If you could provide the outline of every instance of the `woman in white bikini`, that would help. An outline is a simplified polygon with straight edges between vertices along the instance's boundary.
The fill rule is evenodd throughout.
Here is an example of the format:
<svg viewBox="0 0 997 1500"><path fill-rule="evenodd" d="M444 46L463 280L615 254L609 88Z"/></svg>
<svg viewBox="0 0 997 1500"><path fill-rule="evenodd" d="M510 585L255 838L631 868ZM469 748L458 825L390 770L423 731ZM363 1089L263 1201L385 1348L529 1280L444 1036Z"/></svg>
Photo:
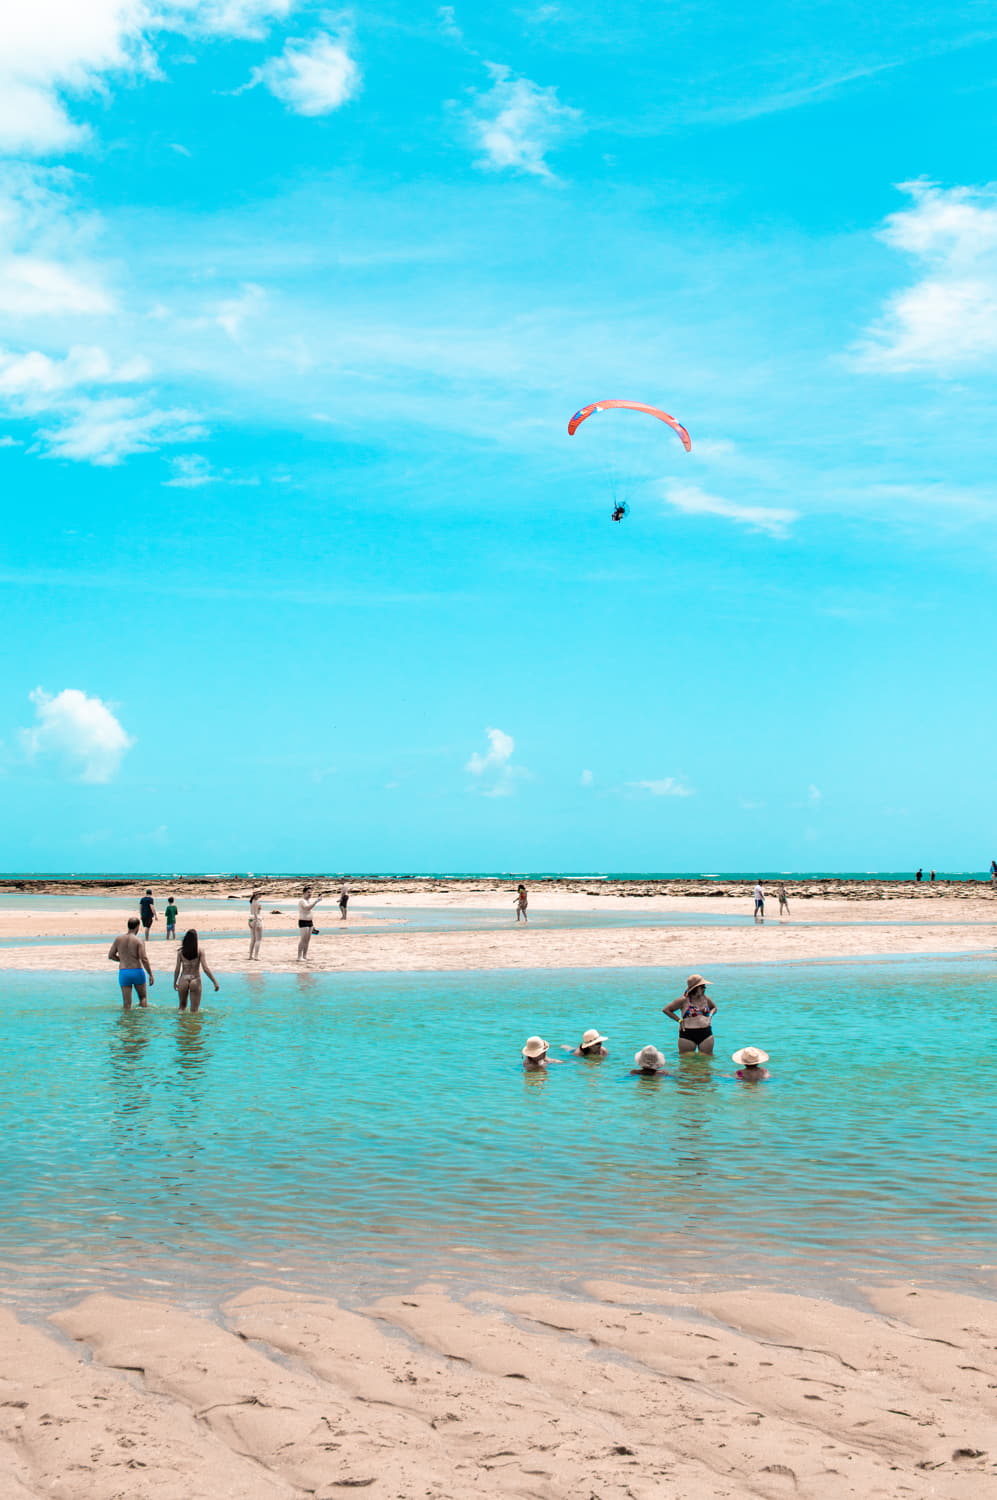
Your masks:
<svg viewBox="0 0 997 1500"><path fill-rule="evenodd" d="M186 932L177 953L174 977L174 988L178 991L180 1011L189 1008L191 1012L198 1012L200 1005L202 989L201 970L213 983L215 991L219 991L219 985L206 961L196 930L191 929Z"/></svg>
<svg viewBox="0 0 997 1500"><path fill-rule="evenodd" d="M259 950L263 932L263 920L260 895L257 890L250 898L250 913L249 920L250 944L248 958L252 960L259 958Z"/></svg>
<svg viewBox="0 0 997 1500"><path fill-rule="evenodd" d="M679 1024L678 1050L681 1055L698 1051L706 1055L712 1054L714 1047L714 1038L712 1030L712 1017L717 1011L716 1005L706 994L707 981L701 975L693 974L688 979L685 993L663 1009L663 1013Z"/></svg>

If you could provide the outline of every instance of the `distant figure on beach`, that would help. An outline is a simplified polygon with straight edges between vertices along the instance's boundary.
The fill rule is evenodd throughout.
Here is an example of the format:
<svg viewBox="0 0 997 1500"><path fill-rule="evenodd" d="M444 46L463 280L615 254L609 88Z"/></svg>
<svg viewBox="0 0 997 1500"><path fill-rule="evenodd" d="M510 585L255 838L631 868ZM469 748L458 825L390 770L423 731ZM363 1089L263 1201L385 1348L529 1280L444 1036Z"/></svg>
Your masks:
<svg viewBox="0 0 997 1500"><path fill-rule="evenodd" d="M157 918L154 899L151 890L147 890L144 896L140 898L140 919L146 941L149 941L151 926Z"/></svg>
<svg viewBox="0 0 997 1500"><path fill-rule="evenodd" d="M528 904L528 894L525 885L520 883L517 888L517 894L515 906L517 921L528 922L527 910Z"/></svg>
<svg viewBox="0 0 997 1500"><path fill-rule="evenodd" d="M635 1067L630 1070L630 1076L641 1076L645 1077L662 1076L667 1076L664 1056L654 1045L648 1045L639 1050L634 1057Z"/></svg>
<svg viewBox="0 0 997 1500"><path fill-rule="evenodd" d="M990 876L992 885L997 886L997 860L992 859L990 867Z"/></svg>
<svg viewBox="0 0 997 1500"><path fill-rule="evenodd" d="M785 885L781 883L778 888L779 912L780 918L785 910L786 916L790 915L790 910Z"/></svg>
<svg viewBox="0 0 997 1500"><path fill-rule="evenodd" d="M132 987L136 989L141 1007L147 1007L146 976L150 987L155 981L148 958L144 939L139 936L139 918L129 918L127 933L115 938L108 953L108 959L119 963L118 981L121 988L123 1009L130 1009L132 1004Z"/></svg>
<svg viewBox="0 0 997 1500"><path fill-rule="evenodd" d="M772 1077L764 1065L769 1059L769 1054L760 1049L752 1047L748 1047L737 1050L732 1056L732 1061L737 1065L738 1070L735 1076L744 1081L761 1081Z"/></svg>
<svg viewBox="0 0 997 1500"><path fill-rule="evenodd" d="M248 923L250 938L248 960L258 960L261 941L263 933L263 917L260 893L254 890L250 898L250 911Z"/></svg>
<svg viewBox="0 0 997 1500"><path fill-rule="evenodd" d="M756 921L764 919L765 891L759 879L754 889L754 916Z"/></svg>
<svg viewBox="0 0 997 1500"><path fill-rule="evenodd" d="M560 1065L563 1060L548 1058L549 1043L538 1036L531 1036L522 1048L523 1068L527 1071L539 1071L544 1070L551 1065Z"/></svg>
<svg viewBox="0 0 997 1500"><path fill-rule="evenodd" d="M190 929L185 934L177 953L174 977L174 988L178 991L180 1011L189 1008L192 1013L199 1010L202 991L201 970L209 977L217 993L220 987L205 959L196 930Z"/></svg>
<svg viewBox="0 0 997 1500"><path fill-rule="evenodd" d="M299 962L307 959L308 950L314 927L312 912L322 898L321 892L318 896L312 897L312 886L304 886L298 905L298 919L299 937L297 955Z"/></svg>
<svg viewBox="0 0 997 1500"><path fill-rule="evenodd" d="M175 938L176 924L178 909L175 903L175 896L170 896L164 911L164 917L166 925L166 939Z"/></svg>
<svg viewBox="0 0 997 1500"><path fill-rule="evenodd" d="M681 1055L698 1051L709 1056L714 1051L714 1038L712 1028L712 1016L717 1013L717 1008L711 998L706 995L706 987L709 982L697 973L688 977L685 993L662 1009L663 1013L679 1024L678 1050Z"/></svg>
<svg viewBox="0 0 997 1500"><path fill-rule="evenodd" d="M608 1052L604 1045L608 1038L600 1033L597 1029L590 1029L585 1031L579 1045L574 1049L562 1044L562 1050L568 1051L573 1055L583 1057L608 1057Z"/></svg>
<svg viewBox="0 0 997 1500"><path fill-rule="evenodd" d="M934 869L931 869L929 876L929 882L931 883L935 882L936 878L936 873Z"/></svg>
<svg viewBox="0 0 997 1500"><path fill-rule="evenodd" d="M338 903L342 921L347 921L348 906L350 894L348 890L344 888L341 892Z"/></svg>
<svg viewBox="0 0 997 1500"><path fill-rule="evenodd" d="M915 881L919 883L923 880L923 871L922 867L917 869L915 877Z"/></svg>

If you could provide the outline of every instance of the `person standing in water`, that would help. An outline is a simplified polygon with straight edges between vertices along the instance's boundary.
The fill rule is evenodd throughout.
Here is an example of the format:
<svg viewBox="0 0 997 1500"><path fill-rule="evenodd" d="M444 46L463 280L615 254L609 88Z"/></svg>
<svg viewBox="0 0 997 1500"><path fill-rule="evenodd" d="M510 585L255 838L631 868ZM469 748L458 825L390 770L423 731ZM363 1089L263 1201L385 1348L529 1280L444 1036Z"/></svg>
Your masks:
<svg viewBox="0 0 997 1500"><path fill-rule="evenodd" d="M174 896L170 896L164 911L164 917L166 925L166 931L165 935L167 939L175 939L176 931L176 923L178 912Z"/></svg>
<svg viewBox="0 0 997 1500"><path fill-rule="evenodd" d="M344 888L341 892L338 903L342 921L346 921L348 913L348 906L350 895L349 891Z"/></svg>
<svg viewBox="0 0 997 1500"><path fill-rule="evenodd" d="M714 1049L714 1038L712 1028L712 1016L717 1013L717 1008L711 998L706 995L706 986L709 982L697 973L688 977L686 992L663 1009L663 1013L679 1024L678 1050L681 1055L698 1051L706 1055L712 1054Z"/></svg>
<svg viewBox="0 0 997 1500"><path fill-rule="evenodd" d="M520 883L517 888L517 895L515 905L517 919L517 923L521 920L526 924L528 921L527 911L528 903L528 894L525 885Z"/></svg>
<svg viewBox="0 0 997 1500"><path fill-rule="evenodd" d="M146 890L144 896L140 898L140 917L145 939L148 943L152 924L157 918L154 899L150 890Z"/></svg>
<svg viewBox="0 0 997 1500"><path fill-rule="evenodd" d="M249 932L250 932L249 960L258 960L260 947L263 931L263 920L260 893L254 890L250 898Z"/></svg>
<svg viewBox="0 0 997 1500"><path fill-rule="evenodd" d="M108 954L108 959L119 963L118 981L121 988L123 1009L130 1009L132 1004L132 987L136 989L141 1007L147 1007L146 975L150 986L154 983L154 976L148 959L145 942L139 935L139 918L129 918L127 932L114 940Z"/></svg>
<svg viewBox="0 0 997 1500"><path fill-rule="evenodd" d="M790 915L790 911L786 889L784 883L780 883L778 889L779 911L780 918L785 910L786 916Z"/></svg>
<svg viewBox="0 0 997 1500"><path fill-rule="evenodd" d="M201 971L208 976L218 993L219 985L206 961L196 930L191 929L186 932L177 953L174 977L174 988L178 991L180 1011L189 1008L192 1013L199 1011L202 991Z"/></svg>
<svg viewBox="0 0 997 1500"><path fill-rule="evenodd" d="M312 886L305 886L298 902L298 920L299 936L297 958L300 962L307 960L308 949L314 929L313 914L314 909L322 898L321 892L318 896L312 897Z"/></svg>

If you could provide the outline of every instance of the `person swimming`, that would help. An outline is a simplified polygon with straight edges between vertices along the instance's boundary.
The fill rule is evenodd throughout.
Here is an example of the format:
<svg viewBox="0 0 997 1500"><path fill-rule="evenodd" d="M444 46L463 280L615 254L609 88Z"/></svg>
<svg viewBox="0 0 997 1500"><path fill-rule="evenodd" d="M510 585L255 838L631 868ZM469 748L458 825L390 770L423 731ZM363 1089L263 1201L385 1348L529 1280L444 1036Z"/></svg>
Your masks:
<svg viewBox="0 0 997 1500"><path fill-rule="evenodd" d="M562 1049L576 1056L597 1058L608 1056L608 1052L603 1044L609 1039L595 1029L589 1029L584 1033L579 1045L573 1049L566 1045L562 1044Z"/></svg>
<svg viewBox="0 0 997 1500"><path fill-rule="evenodd" d="M630 1076L640 1076L644 1077L667 1076L667 1071L664 1066L665 1060L664 1056L654 1045L647 1045L635 1054L634 1061L636 1066L630 1070Z"/></svg>
<svg viewBox="0 0 997 1500"><path fill-rule="evenodd" d="M732 1054L732 1061L739 1067L735 1076L743 1081L762 1081L770 1078L771 1074L763 1065L769 1061L769 1054L760 1049L752 1047L745 1047Z"/></svg>
<svg viewBox="0 0 997 1500"><path fill-rule="evenodd" d="M717 1013L717 1008L711 998L706 995L706 985L710 982L698 973L688 977L685 993L680 997L663 1008L663 1013L679 1024L678 1050L681 1055L698 1051L706 1055L712 1054L714 1047L714 1038L712 1028L712 1016Z"/></svg>

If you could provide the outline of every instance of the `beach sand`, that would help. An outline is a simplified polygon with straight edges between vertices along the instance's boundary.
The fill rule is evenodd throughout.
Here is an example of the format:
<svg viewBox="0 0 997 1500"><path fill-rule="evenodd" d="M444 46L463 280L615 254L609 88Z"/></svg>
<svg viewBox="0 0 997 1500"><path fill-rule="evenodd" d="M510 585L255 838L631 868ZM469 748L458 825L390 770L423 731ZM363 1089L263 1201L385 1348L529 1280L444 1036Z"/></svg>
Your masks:
<svg viewBox="0 0 997 1500"><path fill-rule="evenodd" d="M791 922L779 922L772 907L765 923L726 927L554 927L516 924L511 889L469 892L462 887L441 892L407 891L364 896L352 909L350 922L341 922L333 899L315 912L319 933L312 941L307 968L316 971L406 971L634 967L649 965L707 970L710 963L795 962L918 954L976 954L993 952L997 903L987 887L977 886L967 895L893 896L862 899L827 896L794 904ZM121 929L136 906L130 895L119 912L85 908L62 912L47 910L43 898L29 908L0 910L0 938L13 946L0 948L0 969L107 972L106 948L93 943L16 946L17 938L95 938ZM272 915L273 896L265 905L264 936L259 963L249 964L246 905L240 902L224 906L182 905L178 932L190 925L222 935L203 942L210 966L221 972L296 972L296 910ZM746 897L653 895L645 897L544 889L533 894L533 915L575 911L611 912L618 917L661 913L743 917L752 909ZM403 919L413 908L508 914L508 928L477 931L407 931ZM165 941L161 916L148 946L154 971L172 971L175 946ZM352 929L373 921L381 930L362 934Z"/></svg>
<svg viewBox="0 0 997 1500"><path fill-rule="evenodd" d="M851 1306L753 1285L743 1290L588 1283L574 1297L511 1291L456 1297L412 1272L401 1292L357 1310L279 1287L246 1290L209 1318L172 1303L95 1295L37 1325L0 1311L0 1495L5 1500L185 1500L330 1500L355 1489L390 1500L448 1500L503 1495L552 1500L734 1500L738 1497L997 1499L997 1302L909 1284L854 1291ZM789 962L992 951L993 928L955 922L991 922L997 910L991 895L812 900L805 916L844 924L682 928L516 928L505 891L415 891L365 897L364 912L388 919L416 905L509 909L508 930L409 932L386 919L382 932L356 934L331 911L312 947L312 970L502 969L666 965L710 972L711 963ZM52 913L38 908L0 913L0 937L80 937L80 943L0 949L3 968L101 971L114 981L104 946L83 941L110 928L107 912ZM641 898L544 891L533 909L745 911L744 898L655 895ZM245 907L205 909L201 925L225 934L205 944L218 975L249 971ZM294 937L265 935L260 970L297 972ZM161 977L152 999L171 1004L172 945L158 938L149 947ZM202 916L193 899L180 924ZM885 919L913 925L862 927Z"/></svg>
<svg viewBox="0 0 997 1500"><path fill-rule="evenodd" d="M677 1295L668 1289L591 1282L577 1298L524 1295L452 1297L426 1285L352 1312L333 1302L269 1287L250 1290L226 1304L217 1322L163 1303L96 1295L52 1318L56 1333L0 1315L0 1482L5 1500L55 1495L60 1500L330 1500L354 1489L394 1500L451 1500L496 1495L572 1500L728 1500L732 1497L939 1497L968 1500L997 1496L997 1303L903 1285L871 1292L858 1309L762 1289Z"/></svg>

